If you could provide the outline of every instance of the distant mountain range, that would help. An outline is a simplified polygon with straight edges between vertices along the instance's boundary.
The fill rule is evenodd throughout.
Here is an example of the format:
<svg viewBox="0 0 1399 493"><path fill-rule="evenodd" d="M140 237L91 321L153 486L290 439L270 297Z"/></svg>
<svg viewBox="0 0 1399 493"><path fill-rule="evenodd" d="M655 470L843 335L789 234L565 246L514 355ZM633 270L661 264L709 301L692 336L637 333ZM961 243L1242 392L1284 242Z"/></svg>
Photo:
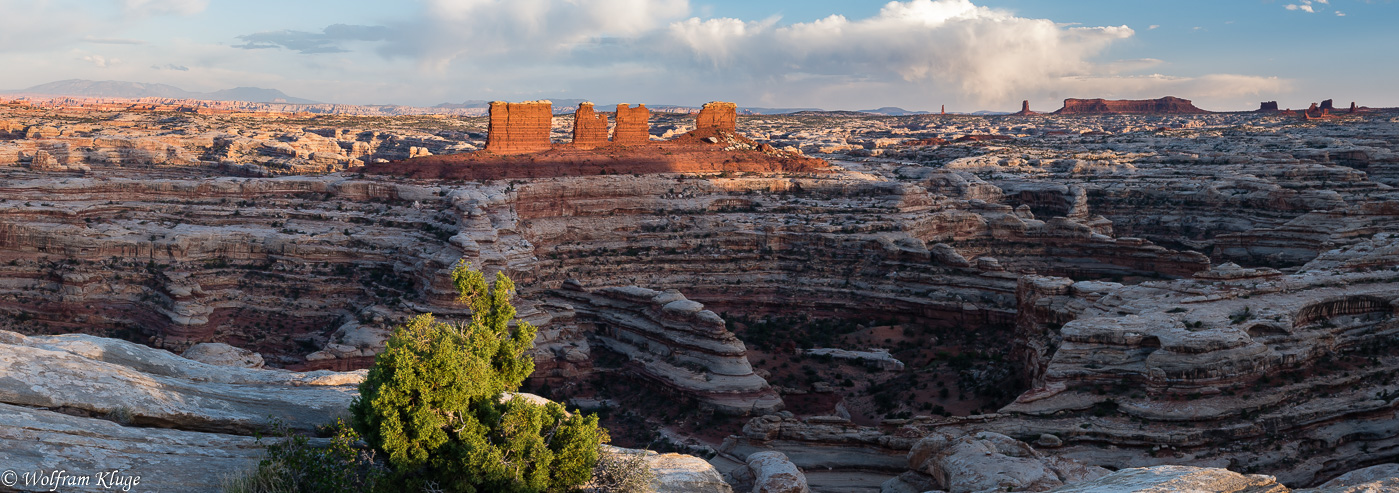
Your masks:
<svg viewBox="0 0 1399 493"><path fill-rule="evenodd" d="M130 82L126 81L97 81L78 79L70 79L43 84L19 90L4 91L0 93L13 94L109 98L135 98L150 97L207 100L214 101L240 101L266 103L319 104L315 101L290 96L279 90L253 87L239 87L206 93L189 91L171 85Z"/></svg>
<svg viewBox="0 0 1399 493"><path fill-rule="evenodd" d="M172 85L123 81L98 81L79 79L70 79L38 85L20 90L0 91L0 94L17 95L33 95L131 99L149 97L219 101L239 101L259 103L325 104L317 101L289 96L280 90L252 87L239 87L211 92L200 92L188 91ZM763 115L800 113L833 113L824 109L807 107L793 108L739 107L740 114ZM834 113L865 114L896 116L931 114L931 112L908 110L897 107L883 107L855 112L841 111ZM431 107L445 110L488 109L490 100L468 100L460 103L442 103ZM587 99L560 98L552 100L555 113L569 113ZM698 106L648 104L648 107L658 110L681 108L698 110ZM617 105L613 104L595 104L598 111L608 111ZM1004 112L983 111L970 114L983 115L1008 114Z"/></svg>

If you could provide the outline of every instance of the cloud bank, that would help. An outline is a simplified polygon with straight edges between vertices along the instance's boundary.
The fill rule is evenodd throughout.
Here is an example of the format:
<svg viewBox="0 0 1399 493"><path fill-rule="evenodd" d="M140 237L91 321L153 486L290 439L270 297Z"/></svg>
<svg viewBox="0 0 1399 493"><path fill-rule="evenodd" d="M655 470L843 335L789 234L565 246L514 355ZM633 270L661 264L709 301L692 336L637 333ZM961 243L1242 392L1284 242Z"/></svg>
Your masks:
<svg viewBox="0 0 1399 493"><path fill-rule="evenodd" d="M934 94L984 105L1008 105L1024 98L1099 95L1105 87L1124 97L1158 97L1169 92L1187 97L1205 92L1221 96L1251 94L1282 89L1287 83L1279 79L1225 74L1188 78L1126 72L1158 65L1160 60L1097 61L1110 47L1137 34L1128 26L1083 27L1062 25L1050 20L1021 17L1009 11L978 6L967 0L910 0L889 2L872 17L856 19L835 15L810 22L784 23L778 18L755 20L692 17L687 0L432 0L413 22L386 26L378 53L386 58L410 58L427 71L473 73L492 71L501 80L535 77L550 67L601 86L609 69L639 74L635 81L675 79L708 80L707 86L773 103L799 104L792 94L821 94L825 97L854 98L867 91L929 102ZM294 33L266 33L242 39L314 53L335 51L335 45L313 40L272 40L273 35L287 37ZM577 91L589 90L587 81L579 80ZM1231 84L1222 90L1211 85L1226 80Z"/></svg>

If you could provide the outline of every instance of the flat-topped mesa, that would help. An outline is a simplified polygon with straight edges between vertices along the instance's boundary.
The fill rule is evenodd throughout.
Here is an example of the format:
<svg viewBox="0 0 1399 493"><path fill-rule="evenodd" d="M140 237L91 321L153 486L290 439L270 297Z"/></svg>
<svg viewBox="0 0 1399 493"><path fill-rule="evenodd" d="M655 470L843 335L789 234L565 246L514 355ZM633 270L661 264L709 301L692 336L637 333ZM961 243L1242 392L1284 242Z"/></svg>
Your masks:
<svg viewBox="0 0 1399 493"><path fill-rule="evenodd" d="M709 102L703 106L696 119L696 129L710 129L723 132L736 133L736 126L737 104L728 102Z"/></svg>
<svg viewBox="0 0 1399 493"><path fill-rule="evenodd" d="M543 151L551 148L550 133L552 118L552 102L547 100L512 103L499 101L491 102L486 151L498 154L517 154Z"/></svg>
<svg viewBox="0 0 1399 493"><path fill-rule="evenodd" d="M1328 99L1321 102L1320 108L1324 111L1334 111L1335 107L1334 108L1334 103L1332 99Z"/></svg>
<svg viewBox="0 0 1399 493"><path fill-rule="evenodd" d="M640 104L635 108L631 108L629 104L618 104L616 112L616 126L614 130L612 142L615 144L630 145L644 144L650 142L649 129L649 111L644 104Z"/></svg>
<svg viewBox="0 0 1399 493"><path fill-rule="evenodd" d="M595 113L592 102L580 103L575 113L575 118L572 145L577 148L588 149L608 145L608 119L606 115Z"/></svg>
<svg viewBox="0 0 1399 493"><path fill-rule="evenodd" d="M1279 112L1279 106L1277 101L1267 101L1260 103L1260 108L1255 112Z"/></svg>
<svg viewBox="0 0 1399 493"><path fill-rule="evenodd" d="M1053 113L1062 115L1097 114L1202 114L1208 112L1194 106L1190 100L1168 96L1159 99L1137 100L1065 99L1064 107Z"/></svg>

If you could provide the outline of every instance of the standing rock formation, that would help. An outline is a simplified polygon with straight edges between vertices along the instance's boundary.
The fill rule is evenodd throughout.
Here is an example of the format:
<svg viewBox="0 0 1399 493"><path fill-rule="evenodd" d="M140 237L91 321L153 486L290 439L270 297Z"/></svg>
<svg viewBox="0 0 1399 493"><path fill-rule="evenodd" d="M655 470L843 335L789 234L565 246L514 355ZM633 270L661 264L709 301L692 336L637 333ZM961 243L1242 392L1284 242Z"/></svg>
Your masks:
<svg viewBox="0 0 1399 493"><path fill-rule="evenodd" d="M1018 116L1029 116L1039 114L1030 110L1028 100L1022 101L1022 106L1021 110L1013 115Z"/></svg>
<svg viewBox="0 0 1399 493"><path fill-rule="evenodd" d="M1070 98L1065 100L1064 107L1053 113L1066 115L1083 114L1196 114L1207 113L1207 111L1194 107L1190 100L1167 96L1159 99L1145 100L1115 100L1093 99L1078 99Z"/></svg>
<svg viewBox="0 0 1399 493"><path fill-rule="evenodd" d="M1320 108L1324 111L1330 111L1334 110L1334 103L1332 99L1328 99L1321 102Z"/></svg>
<svg viewBox="0 0 1399 493"><path fill-rule="evenodd" d="M736 104L727 102L709 102L703 106L696 119L697 129L712 129L731 133L736 132Z"/></svg>
<svg viewBox="0 0 1399 493"><path fill-rule="evenodd" d="M1260 108L1255 112L1275 112L1279 111L1278 101L1267 101L1260 103Z"/></svg>
<svg viewBox="0 0 1399 493"><path fill-rule="evenodd" d="M606 115L594 113L593 103L584 102L579 104L575 114L573 142L573 147L587 149L606 145L608 141L608 120Z"/></svg>
<svg viewBox="0 0 1399 493"><path fill-rule="evenodd" d="M498 154L514 154L543 151L551 147L549 138L552 118L552 101L543 100L518 103L510 103L498 101L490 103L490 117L486 150Z"/></svg>
<svg viewBox="0 0 1399 493"><path fill-rule="evenodd" d="M644 104L639 104L636 108L632 108L627 104L618 104L616 114L616 126L613 136L613 144L634 145L649 143L649 111Z"/></svg>
<svg viewBox="0 0 1399 493"><path fill-rule="evenodd" d="M1351 102L1348 112L1349 113L1353 114L1357 112L1357 106L1355 102Z"/></svg>

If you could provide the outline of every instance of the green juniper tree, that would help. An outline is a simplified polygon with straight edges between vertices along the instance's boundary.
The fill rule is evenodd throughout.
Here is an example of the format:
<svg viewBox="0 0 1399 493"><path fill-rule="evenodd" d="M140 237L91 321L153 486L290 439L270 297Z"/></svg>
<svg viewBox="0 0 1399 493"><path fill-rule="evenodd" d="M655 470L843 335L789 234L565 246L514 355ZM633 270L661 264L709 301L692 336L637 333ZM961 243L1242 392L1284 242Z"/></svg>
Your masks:
<svg viewBox="0 0 1399 493"><path fill-rule="evenodd" d="M453 269L452 281L473 314L467 323L445 323L426 313L395 329L360 388L360 395L351 406L354 427L369 445L389 460L394 481L416 490L425 488L461 492L548 492L572 490L588 481L597 459L599 444L607 439L606 430L599 428L597 415L568 414L557 402L541 405L507 394L516 391L535 366L527 351L532 348L536 328L521 320L511 329L517 311L510 303L515 285L500 272L489 285L482 274L462 262Z"/></svg>

